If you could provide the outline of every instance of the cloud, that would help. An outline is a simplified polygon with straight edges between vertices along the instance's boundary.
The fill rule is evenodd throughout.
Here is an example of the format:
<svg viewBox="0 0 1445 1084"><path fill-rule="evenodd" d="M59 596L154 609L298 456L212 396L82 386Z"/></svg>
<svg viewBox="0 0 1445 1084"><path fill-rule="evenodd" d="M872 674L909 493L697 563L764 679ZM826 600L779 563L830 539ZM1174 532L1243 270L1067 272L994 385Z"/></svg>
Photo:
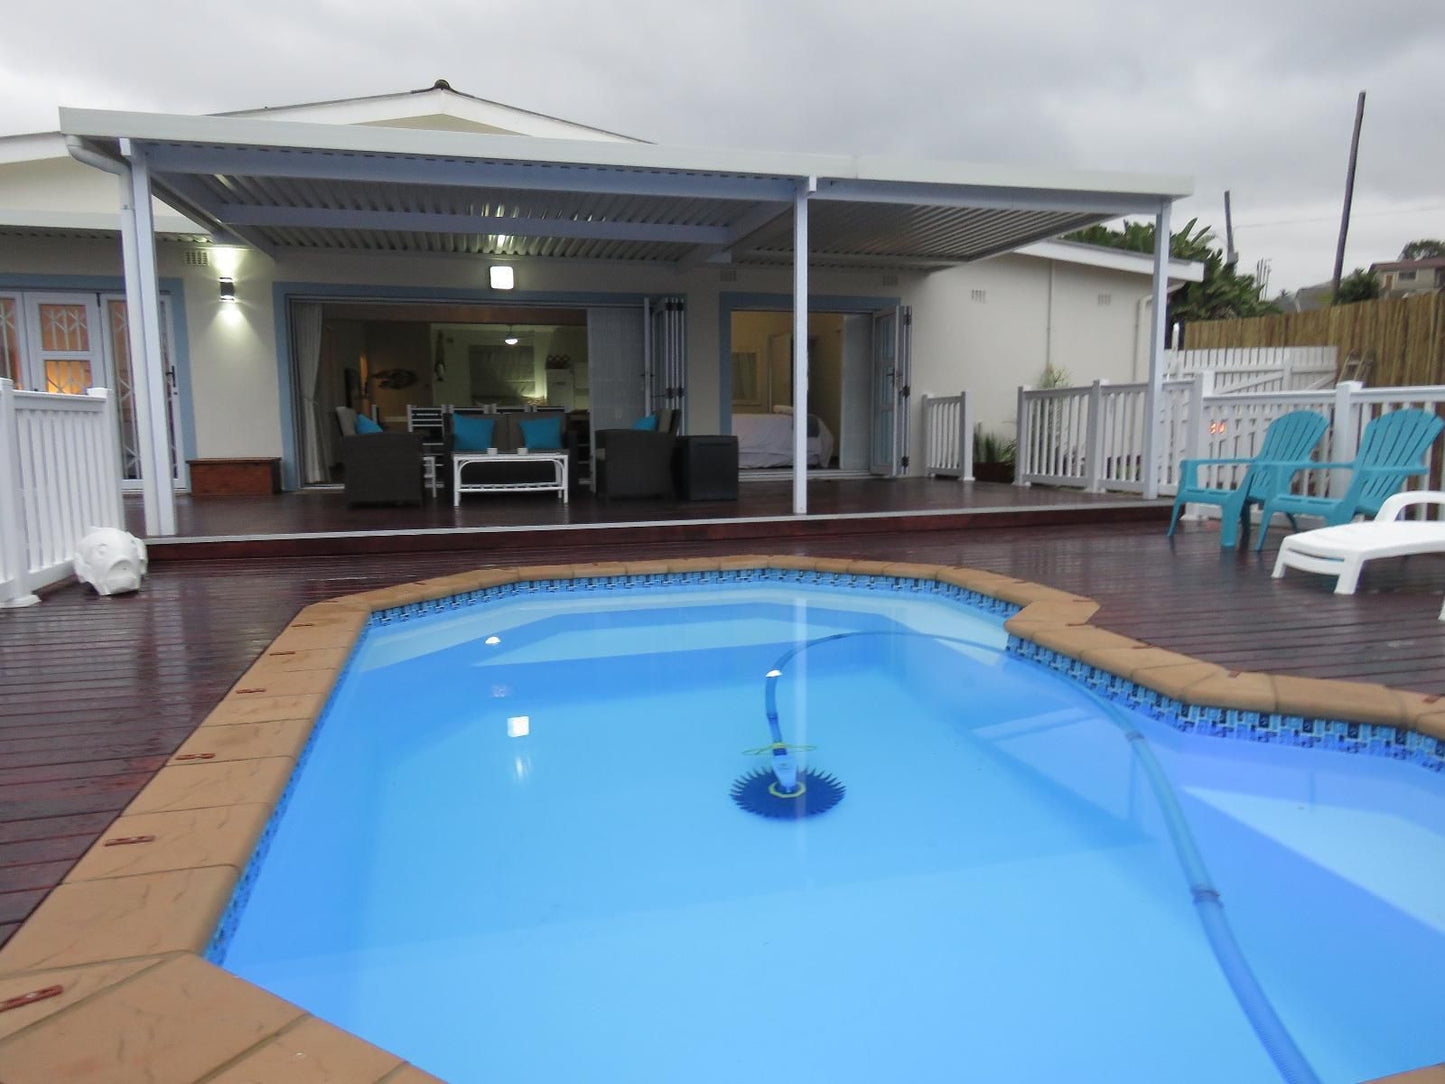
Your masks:
<svg viewBox="0 0 1445 1084"><path fill-rule="evenodd" d="M1399 0L1385 9L1335 0L1184 4L1147 0L981 3L744 0L704 5L652 0L495 2L444 0L409 5L362 0L208 6L153 0L120 5L93 1L85 5L25 5L10 13L0 47L0 132L53 129L57 105L187 112L213 112L415 89L443 76L470 93L661 142L886 154L1192 174L1198 195L1179 207L1180 221L1197 214L1222 230L1222 192L1234 197L1244 264L1270 259L1276 287L1318 281L1329 274L1356 92L1369 91L1349 256L1352 264L1393 257L1411 237L1445 234L1445 198L1435 195L1445 164L1445 100L1434 91L1445 32L1439 0Z"/></svg>

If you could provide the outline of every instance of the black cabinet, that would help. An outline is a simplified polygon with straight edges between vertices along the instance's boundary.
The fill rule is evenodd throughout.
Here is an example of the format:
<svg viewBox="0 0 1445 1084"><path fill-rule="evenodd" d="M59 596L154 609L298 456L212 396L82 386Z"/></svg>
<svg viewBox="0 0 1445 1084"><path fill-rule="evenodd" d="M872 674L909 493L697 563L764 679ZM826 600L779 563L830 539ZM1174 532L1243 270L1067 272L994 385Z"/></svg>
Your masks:
<svg viewBox="0 0 1445 1084"><path fill-rule="evenodd" d="M673 461L674 482L677 495L682 500L717 501L738 499L738 437L731 435L697 435L677 437Z"/></svg>

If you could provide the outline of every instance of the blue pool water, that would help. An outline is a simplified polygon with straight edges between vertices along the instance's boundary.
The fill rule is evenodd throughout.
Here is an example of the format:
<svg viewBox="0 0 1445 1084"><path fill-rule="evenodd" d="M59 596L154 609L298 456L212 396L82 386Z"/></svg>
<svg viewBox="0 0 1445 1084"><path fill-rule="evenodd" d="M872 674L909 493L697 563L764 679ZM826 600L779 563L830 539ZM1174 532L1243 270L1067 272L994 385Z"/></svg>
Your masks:
<svg viewBox="0 0 1445 1084"><path fill-rule="evenodd" d="M1245 1082L1281 1079L1207 941L1148 776L1118 720L1142 734L1169 781L1259 986L1322 1082L1348 1084L1445 1059L1438 1006L1445 989L1445 778L1420 766L1381 758L1196 735L1102 702L1037 664L1003 654L1002 622L953 600L821 586L736 584L672 591L607 590L517 597L370 629L327 711L223 955L225 967L453 1082L536 1081L978 1081ZM848 788L838 808L799 823L764 820L729 801L731 781L766 761L744 752L767 743L763 675L793 647L842 632L870 633L821 643L795 656L778 681L781 728L811 768L836 774Z"/></svg>

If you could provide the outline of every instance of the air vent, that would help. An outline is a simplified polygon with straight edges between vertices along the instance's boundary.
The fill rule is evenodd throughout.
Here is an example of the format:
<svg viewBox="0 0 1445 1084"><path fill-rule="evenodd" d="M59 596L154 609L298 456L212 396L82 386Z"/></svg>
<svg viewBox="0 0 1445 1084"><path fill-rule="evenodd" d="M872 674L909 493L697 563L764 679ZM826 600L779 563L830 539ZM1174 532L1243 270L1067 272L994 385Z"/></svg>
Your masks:
<svg viewBox="0 0 1445 1084"><path fill-rule="evenodd" d="M882 274L880 281L881 285L887 287L896 287L899 283L899 278L897 274Z"/></svg>
<svg viewBox="0 0 1445 1084"><path fill-rule="evenodd" d="M971 300L980 303L985 303L987 299L986 289L972 289L970 293Z"/></svg>
<svg viewBox="0 0 1445 1084"><path fill-rule="evenodd" d="M189 249L185 255L185 262L188 266L209 267L209 256L207 250L203 249Z"/></svg>
<svg viewBox="0 0 1445 1084"><path fill-rule="evenodd" d="M1112 299L1112 293L1102 293L1097 295L1097 306L1104 307L1111 305Z"/></svg>
<svg viewBox="0 0 1445 1084"><path fill-rule="evenodd" d="M719 271L719 281L725 283L734 283L738 281L738 272L736 268L724 268Z"/></svg>

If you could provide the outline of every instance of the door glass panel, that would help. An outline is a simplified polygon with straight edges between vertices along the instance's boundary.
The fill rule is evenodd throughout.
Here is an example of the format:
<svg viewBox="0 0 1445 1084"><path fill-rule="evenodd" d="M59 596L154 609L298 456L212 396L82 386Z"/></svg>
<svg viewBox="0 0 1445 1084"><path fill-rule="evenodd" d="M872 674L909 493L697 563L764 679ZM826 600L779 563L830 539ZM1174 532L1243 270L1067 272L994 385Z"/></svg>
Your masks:
<svg viewBox="0 0 1445 1084"><path fill-rule="evenodd" d="M41 349L46 352L84 352L90 350L86 314L86 306L82 304L41 303L38 307L41 329Z"/></svg>
<svg viewBox="0 0 1445 1084"><path fill-rule="evenodd" d="M23 387L20 371L21 359L19 336L19 311L15 298L0 298L0 378L7 378L15 382L17 388Z"/></svg>
<svg viewBox="0 0 1445 1084"><path fill-rule="evenodd" d="M131 363L127 306L124 298L108 298L106 302L106 324L111 350L114 390L118 408L123 478L137 481L140 477L139 437L133 373ZM162 361L166 376L168 434L173 477L176 472L177 460L174 376L169 357L169 307L162 301L161 339Z"/></svg>
<svg viewBox="0 0 1445 1084"><path fill-rule="evenodd" d="M91 365L88 360L66 359L45 359L44 368L47 392L59 394L82 395L92 386Z"/></svg>

